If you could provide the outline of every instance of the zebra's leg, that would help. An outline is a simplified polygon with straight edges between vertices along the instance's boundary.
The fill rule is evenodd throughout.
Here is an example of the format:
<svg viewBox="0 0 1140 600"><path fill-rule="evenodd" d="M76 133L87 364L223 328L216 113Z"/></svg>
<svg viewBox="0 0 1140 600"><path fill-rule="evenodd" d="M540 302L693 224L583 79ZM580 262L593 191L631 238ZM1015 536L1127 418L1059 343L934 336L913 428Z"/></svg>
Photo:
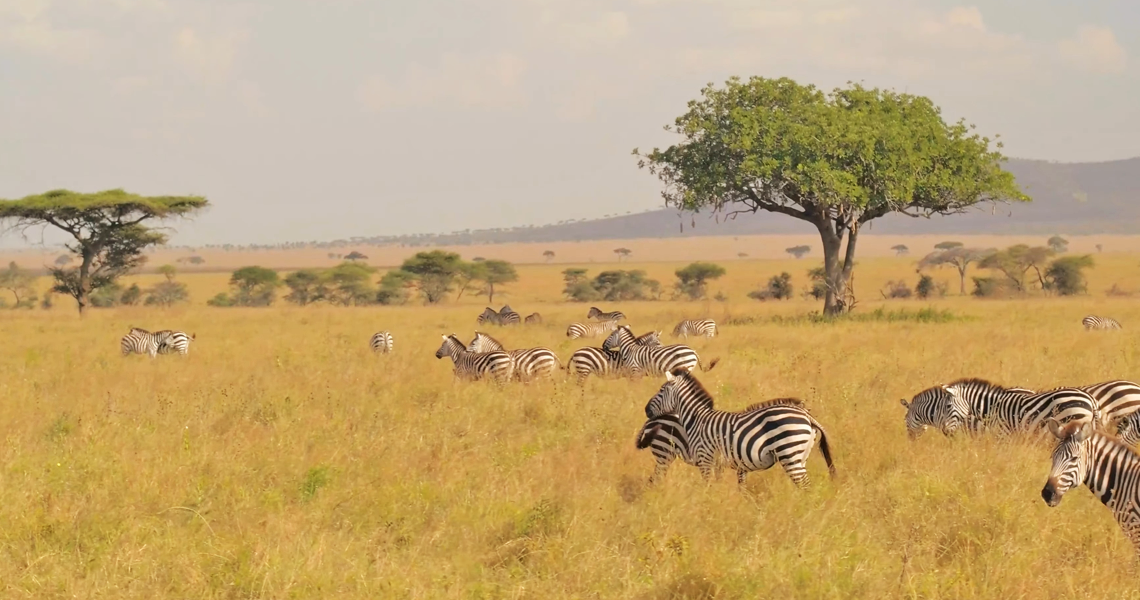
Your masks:
<svg viewBox="0 0 1140 600"><path fill-rule="evenodd" d="M651 486L664 477L669 467L675 458L671 456L669 457L659 457L656 463L654 471L650 477L648 482Z"/></svg>
<svg viewBox="0 0 1140 600"><path fill-rule="evenodd" d="M739 486L744 486L745 480L747 473L744 469L738 467L736 470L737 474L737 482Z"/></svg>
<svg viewBox="0 0 1140 600"><path fill-rule="evenodd" d="M697 465L703 478L706 483L711 483L712 479L713 471L712 465L707 462L702 462Z"/></svg>
<svg viewBox="0 0 1140 600"><path fill-rule="evenodd" d="M808 487L810 480L804 463L799 460L789 460L785 461L781 460L781 465L794 484L801 489Z"/></svg>

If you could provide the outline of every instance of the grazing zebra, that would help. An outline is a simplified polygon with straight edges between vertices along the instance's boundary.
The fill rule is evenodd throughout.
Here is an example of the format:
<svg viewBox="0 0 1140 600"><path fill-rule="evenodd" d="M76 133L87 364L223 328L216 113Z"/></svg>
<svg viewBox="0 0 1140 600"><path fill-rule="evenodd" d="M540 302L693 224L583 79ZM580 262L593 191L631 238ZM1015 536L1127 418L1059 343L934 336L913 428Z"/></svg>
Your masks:
<svg viewBox="0 0 1140 600"><path fill-rule="evenodd" d="M513 362L507 352L497 351L482 353L469 352L455 335L442 335L443 342L435 355L438 360L446 356L452 359L454 366L453 370L455 377L460 379L477 380L487 377L501 383L508 381L512 376L512 368Z"/></svg>
<svg viewBox="0 0 1140 600"><path fill-rule="evenodd" d="M1061 422L1099 422L1099 414L1096 403L1088 393L1076 388L1059 388L1045 392L1031 393L1019 388L1007 389L980 379L965 379L949 384L945 389L951 395L950 412L944 428L952 434L959 425L964 423L970 433L994 426L1001 433L1029 433L1038 431L1045 426L1045 419L1056 416Z"/></svg>
<svg viewBox="0 0 1140 600"><path fill-rule="evenodd" d="M621 311L604 312L596 307L591 307L588 312L587 319L594 319L598 321L619 321L624 319L627 317Z"/></svg>
<svg viewBox="0 0 1140 600"><path fill-rule="evenodd" d="M584 347L574 352L567 364L567 370L576 376L578 385L582 385L591 374L601 377L618 376L624 374L619 367L619 358L617 352L608 352L598 347ZM652 331L636 338L633 343L644 346L660 346L660 332Z"/></svg>
<svg viewBox="0 0 1140 600"><path fill-rule="evenodd" d="M966 382L970 380L963 379L952 383L934 386L916 394L909 403L904 399L900 399L900 403L907 409L905 420L909 439L915 440L929 427L939 428L946 436L952 435L962 424L961 419L952 419L951 403L953 397L948 389L950 385ZM1037 392L1022 388L1007 388L1007 391L1023 393L1029 395Z"/></svg>
<svg viewBox="0 0 1140 600"><path fill-rule="evenodd" d="M502 344L489 335L476 331L475 337L467 347L468 352L483 353L497 351L507 352L513 362L512 368L513 376L520 381L530 381L541 376L552 377L555 370L564 368L554 352L547 348L542 347L526 349L506 350Z"/></svg>
<svg viewBox="0 0 1140 600"><path fill-rule="evenodd" d="M671 413L677 416L689 440L689 460L698 467L706 481L711 476L716 456L724 457L737 472L738 483L742 484L748 472L768 469L778 462L796 485L802 488L810 483L805 463L815 443L815 432L819 432L819 446L830 473L834 477L835 470L826 433L799 400L788 398L758 403L737 412L720 411L715 408L713 398L689 370L679 369L666 373L666 381L645 407L647 419L656 419Z"/></svg>
<svg viewBox="0 0 1140 600"><path fill-rule="evenodd" d="M1117 320L1110 318L1090 315L1081 320L1086 331L1091 330L1119 330L1123 328Z"/></svg>
<svg viewBox="0 0 1140 600"><path fill-rule="evenodd" d="M379 352L387 354L393 352L393 336L387 331L380 331L372 336L369 344L372 351Z"/></svg>
<svg viewBox="0 0 1140 600"><path fill-rule="evenodd" d="M694 366L699 366L702 371L708 371L715 367L720 359L714 357L707 368L702 364L696 351L689 346L676 344L666 346L648 347L635 344L635 339L628 325L621 325L603 343L602 348L608 351L617 353L620 367L628 371L631 376L638 377L645 375L662 375L676 369L690 369Z"/></svg>
<svg viewBox="0 0 1140 600"><path fill-rule="evenodd" d="M682 337L686 339L691 335L696 336L703 336L707 338L712 338L718 334L718 330L714 321L710 319L702 320L685 320L680 322L673 331L673 337Z"/></svg>
<svg viewBox="0 0 1140 600"><path fill-rule="evenodd" d="M1070 423L1065 425L1051 418L1047 423L1052 434L1058 438L1058 443L1053 452L1050 473L1040 495L1048 506L1057 507L1067 492L1083 483L1105 505L1111 510L1115 519L1133 546L1136 553L1140 557L1140 456L1130 447L1111 437L1097 432L1091 423Z"/></svg>
<svg viewBox="0 0 1140 600"><path fill-rule="evenodd" d="M187 356L190 342L196 340L196 334L192 334L188 335L181 331L166 331L167 335L163 341L159 344L158 353L163 354L177 353L183 356Z"/></svg>
<svg viewBox="0 0 1140 600"><path fill-rule="evenodd" d="M524 320L524 323L528 325L533 324L542 324L543 320L541 314L537 312L527 316Z"/></svg>
<svg viewBox="0 0 1140 600"><path fill-rule="evenodd" d="M686 463L697 466L694 460L686 431L679 417L671 413L666 413L647 421L638 435L635 443L637 450L649 448L656 461L655 469L648 482L652 485L663 476L673 461L679 457Z"/></svg>
<svg viewBox="0 0 1140 600"><path fill-rule="evenodd" d="M521 321L519 314L512 311L504 314L497 313L488 306L477 318L477 324L482 325L486 323L503 326L510 325L518 325Z"/></svg>
<svg viewBox="0 0 1140 600"><path fill-rule="evenodd" d="M566 333L567 337L571 339L586 338L591 338L606 334L614 330L617 326L617 321L601 321L603 322L585 323L574 323L569 326Z"/></svg>
<svg viewBox="0 0 1140 600"><path fill-rule="evenodd" d="M132 353L147 354L154 359L173 332L169 330L154 332L131 326L127 335L122 337L120 345L123 357Z"/></svg>

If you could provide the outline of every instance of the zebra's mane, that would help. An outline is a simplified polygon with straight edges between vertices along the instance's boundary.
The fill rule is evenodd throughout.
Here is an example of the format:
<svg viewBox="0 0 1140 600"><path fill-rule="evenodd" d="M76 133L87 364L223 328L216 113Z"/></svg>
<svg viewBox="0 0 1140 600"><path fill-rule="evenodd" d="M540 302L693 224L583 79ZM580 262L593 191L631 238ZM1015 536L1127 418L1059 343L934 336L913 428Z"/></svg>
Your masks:
<svg viewBox="0 0 1140 600"><path fill-rule="evenodd" d="M962 385L972 385L983 386L1004 391L1010 389L1005 386L997 384L985 379L972 377L970 378L963 378L950 382L947 386Z"/></svg>
<svg viewBox="0 0 1140 600"><path fill-rule="evenodd" d="M714 401L713 397L691 371L682 369L677 369L673 371L674 381L686 386L692 392L692 399L707 405L708 408L714 408Z"/></svg>
<svg viewBox="0 0 1140 600"><path fill-rule="evenodd" d="M477 340L480 336L499 346L506 348L498 340L487 334L483 332L476 331L475 334Z"/></svg>
<svg viewBox="0 0 1140 600"><path fill-rule="evenodd" d="M787 406L799 408L807 412L807 409L802 400L795 398L779 398L752 404L746 407L739 412L750 412L766 408L778 406Z"/></svg>

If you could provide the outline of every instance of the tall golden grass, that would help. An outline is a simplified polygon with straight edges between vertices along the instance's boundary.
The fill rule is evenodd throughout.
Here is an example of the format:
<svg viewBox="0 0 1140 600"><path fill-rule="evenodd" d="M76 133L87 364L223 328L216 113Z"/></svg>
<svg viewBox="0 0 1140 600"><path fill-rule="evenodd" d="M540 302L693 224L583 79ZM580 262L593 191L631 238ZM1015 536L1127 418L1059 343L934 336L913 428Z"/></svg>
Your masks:
<svg viewBox="0 0 1140 600"><path fill-rule="evenodd" d="M876 290L889 279L915 279L912 259L867 259L857 270L858 312L934 307L957 316L952 322L843 322L827 324L775 319L819 310L816 301L751 302L742 295L781 270L791 270L800 289L810 260L734 262L712 291L726 293L728 302L639 302L619 305L636 331L671 328L680 318L711 317L721 322L721 337L691 342L702 355L722 362L701 378L725 410L779 396L800 396L828 430L839 475L830 481L817 450L809 461L813 487L798 491L779 469L750 474L743 494L729 475L706 486L694 467L677 463L658 486L646 487L654 459L632 443L660 381L589 381L583 390L565 380L506 386L453 383L450 362L433 358L443 332L470 338L483 298L434 307L211 309L203 301L227 286L225 274L185 275L194 302L184 307L93 310L81 320L62 299L52 311L0 312L5 341L0 347L0 450L3 596L15 598L1113 598L1137 596L1135 555L1109 513L1084 488L1070 493L1058 508L1047 508L1039 494L1049 468L1049 442L947 439L934 431L908 442L899 400L938 382L969 375L1032 388L1136 377L1140 307L1132 300L1104 296L1108 286L1140 287L1140 258L1106 256L1091 274L1090 295L1071 299L882 301ZM545 325L491 332L510 347L548 345L564 359L584 342L565 340L564 326L585 316L588 305L562 303L560 265L524 267L503 298L521 313L542 312ZM180 329L198 334L188 357L120 357L118 342L129 326ZM1088 313L1118 317L1123 332L1085 333L1079 320ZM395 333L395 354L372 356L366 342L380 328ZM680 264L640 264L665 282Z"/></svg>

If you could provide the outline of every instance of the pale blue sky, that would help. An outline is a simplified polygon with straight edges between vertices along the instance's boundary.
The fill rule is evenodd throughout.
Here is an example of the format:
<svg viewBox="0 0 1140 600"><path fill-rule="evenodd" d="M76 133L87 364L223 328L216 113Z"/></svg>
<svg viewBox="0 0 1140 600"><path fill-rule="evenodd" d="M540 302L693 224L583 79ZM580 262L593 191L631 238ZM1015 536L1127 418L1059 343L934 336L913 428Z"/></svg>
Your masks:
<svg viewBox="0 0 1140 600"><path fill-rule="evenodd" d="M434 0L368 2L361 0L0 0L0 197L17 197L59 187L87 190L121 187L144 193L196 193L208 196L215 206L193 224L181 225L175 243L274 242L517 225L622 213L660 206L657 181L637 168L629 150L671 141L661 130L706 83L734 75L787 76L829 87L851 80L929 95L953 118L964 116L986 133L1001 133L1011 156L1070 161L1108 160L1140 155L1140 69L1140 3L1130 0L995 0L966 5L944 0Z"/></svg>

